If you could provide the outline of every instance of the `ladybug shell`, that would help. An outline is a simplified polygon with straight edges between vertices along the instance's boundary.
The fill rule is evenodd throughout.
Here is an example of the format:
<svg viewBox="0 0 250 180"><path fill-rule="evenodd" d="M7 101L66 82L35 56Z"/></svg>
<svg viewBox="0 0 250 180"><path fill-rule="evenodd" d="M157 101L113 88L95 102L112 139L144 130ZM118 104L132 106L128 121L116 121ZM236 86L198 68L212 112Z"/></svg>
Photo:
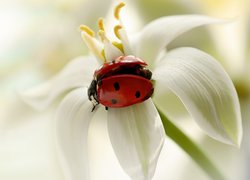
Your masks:
<svg viewBox="0 0 250 180"><path fill-rule="evenodd" d="M153 90L153 85L151 81L142 77L134 75L130 75L127 74L123 75L119 75L111 76L107 78L105 78L98 82L97 93L98 99L101 104L107 107L110 107L114 108L130 106L131 105L142 102L149 98L152 94L154 89Z"/></svg>
<svg viewBox="0 0 250 180"><path fill-rule="evenodd" d="M139 65L143 67L148 65L144 62L144 61L140 59L130 55L131 56L121 56L119 57L115 60L111 62L107 62L103 64L100 68L95 71L94 76L95 77L98 79L102 79L100 78L110 73L111 73L116 70L122 69L124 67L129 67L133 68L137 65Z"/></svg>

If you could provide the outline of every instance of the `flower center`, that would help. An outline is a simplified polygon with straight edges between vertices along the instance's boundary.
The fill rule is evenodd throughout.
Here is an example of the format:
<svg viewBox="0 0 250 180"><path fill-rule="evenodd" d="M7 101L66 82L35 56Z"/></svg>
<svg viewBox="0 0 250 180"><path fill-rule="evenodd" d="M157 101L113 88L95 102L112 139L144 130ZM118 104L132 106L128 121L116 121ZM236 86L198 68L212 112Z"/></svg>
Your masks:
<svg viewBox="0 0 250 180"><path fill-rule="evenodd" d="M99 28L98 33L99 41L95 36L94 31L85 25L81 25L80 28L82 32L82 37L89 48L100 62L102 64L100 68L95 71L93 79L88 90L88 95L89 99L93 104L92 112L99 103L103 105L107 108L109 107L114 108L119 108L128 106L142 102L151 97L154 89L151 80L152 73L146 66L148 65L142 60L134 56L131 56L132 52L128 38L121 21L120 14L121 9L125 4L123 3L118 4L114 10L114 17L118 20L119 24L114 27L114 33L118 40L119 41L111 41L107 36L103 18L98 19L98 26Z"/></svg>
<svg viewBox="0 0 250 180"><path fill-rule="evenodd" d="M80 29L82 32L82 37L88 47L100 62L101 64L114 60L118 57L124 55L129 55L133 54L131 50L129 41L121 19L120 17L120 13L121 9L126 5L124 3L120 3L115 7L114 12L114 16L118 23L113 29L114 31L114 35L116 36L117 40L111 41L106 32L103 18L98 19L98 27L99 29L97 35L98 35L96 38L94 31L87 26L86 25L82 25L81 24Z"/></svg>

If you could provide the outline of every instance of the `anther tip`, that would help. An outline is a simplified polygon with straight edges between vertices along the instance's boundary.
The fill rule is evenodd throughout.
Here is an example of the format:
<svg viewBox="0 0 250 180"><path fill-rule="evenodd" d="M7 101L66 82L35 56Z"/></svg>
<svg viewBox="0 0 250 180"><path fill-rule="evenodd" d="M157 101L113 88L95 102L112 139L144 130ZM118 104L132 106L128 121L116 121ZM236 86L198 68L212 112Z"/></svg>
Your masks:
<svg viewBox="0 0 250 180"><path fill-rule="evenodd" d="M121 8L125 6L126 4L124 2L120 2L115 8L114 12L114 16L118 21L120 18L120 12Z"/></svg>
<svg viewBox="0 0 250 180"><path fill-rule="evenodd" d="M119 30L123 28L122 27L121 25L116 25L114 28L114 32L117 38L120 39L121 39L120 36Z"/></svg>
<svg viewBox="0 0 250 180"><path fill-rule="evenodd" d="M91 36L92 37L96 36L95 35L94 31L92 29L85 25L80 25L79 29L83 32L84 32Z"/></svg>
<svg viewBox="0 0 250 180"><path fill-rule="evenodd" d="M104 22L103 18L99 18L98 23L98 25L99 29L105 31L104 28Z"/></svg>

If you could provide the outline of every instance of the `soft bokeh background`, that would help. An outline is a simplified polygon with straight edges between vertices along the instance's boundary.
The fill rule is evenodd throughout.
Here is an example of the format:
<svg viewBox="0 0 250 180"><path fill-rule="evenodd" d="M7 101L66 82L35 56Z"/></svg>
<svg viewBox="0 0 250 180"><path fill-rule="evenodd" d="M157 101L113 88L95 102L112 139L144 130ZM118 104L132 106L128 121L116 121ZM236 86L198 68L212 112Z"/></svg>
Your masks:
<svg viewBox="0 0 250 180"><path fill-rule="evenodd" d="M112 15L112 7L118 1L106 0L77 0L73 1L67 0L50 1L46 0L0 0L0 136L0 180L45 180L50 179L59 180L63 179L55 154L53 135L54 112L57 104L43 112L36 112L22 102L16 93L40 83L58 72L70 59L87 53L86 47L81 40L78 28L79 24L86 24L96 30L96 21L100 16L106 17L108 25ZM199 144L215 163L222 172L231 180L246 180L250 179L250 87L250 4L248 0L133 0L127 1L127 6L122 13L126 18L127 29L132 32L138 30L146 23L160 16L182 14L204 14L216 17L230 19L231 23L221 25L198 28L183 35L168 46L169 49L180 46L191 46L199 48L211 54L220 61L235 83L240 98L243 118L244 136L241 149L222 144L206 136L193 122L188 115L180 113L171 117L177 125ZM109 142L105 121L97 114L91 126L89 141L91 175L93 180L110 179L129 180L120 167ZM158 165L154 180L162 180L169 179L173 180L192 179L207 180L209 179L197 165L171 140L167 137ZM179 105L172 105L173 112L183 112Z"/></svg>

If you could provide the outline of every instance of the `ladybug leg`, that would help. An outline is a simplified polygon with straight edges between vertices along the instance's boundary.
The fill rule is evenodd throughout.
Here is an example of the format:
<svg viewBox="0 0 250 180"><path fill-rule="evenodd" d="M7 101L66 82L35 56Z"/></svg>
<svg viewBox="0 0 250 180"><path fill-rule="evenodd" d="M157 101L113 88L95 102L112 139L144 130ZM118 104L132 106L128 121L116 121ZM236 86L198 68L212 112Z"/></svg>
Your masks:
<svg viewBox="0 0 250 180"><path fill-rule="evenodd" d="M93 107L91 111L92 113L94 111L96 107L99 103L99 102L96 98L94 95L91 101L93 105Z"/></svg>
<svg viewBox="0 0 250 180"><path fill-rule="evenodd" d="M94 105L93 103L93 107L91 111L92 113L94 111L97 105Z"/></svg>
<svg viewBox="0 0 250 180"><path fill-rule="evenodd" d="M108 110L108 108L109 107L105 106L105 110Z"/></svg>

